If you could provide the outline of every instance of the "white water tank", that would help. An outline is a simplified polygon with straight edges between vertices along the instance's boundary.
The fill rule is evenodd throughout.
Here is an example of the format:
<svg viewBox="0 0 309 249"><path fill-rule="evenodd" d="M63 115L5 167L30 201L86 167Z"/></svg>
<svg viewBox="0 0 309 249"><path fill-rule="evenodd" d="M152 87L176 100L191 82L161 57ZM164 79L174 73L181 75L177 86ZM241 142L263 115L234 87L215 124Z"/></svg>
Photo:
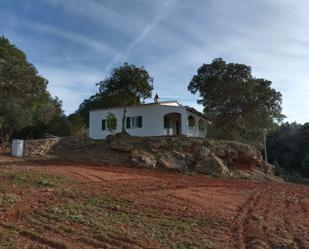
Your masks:
<svg viewBox="0 0 309 249"><path fill-rule="evenodd" d="M12 156L18 157L22 157L23 156L24 144L24 140L18 139L13 139L12 144Z"/></svg>

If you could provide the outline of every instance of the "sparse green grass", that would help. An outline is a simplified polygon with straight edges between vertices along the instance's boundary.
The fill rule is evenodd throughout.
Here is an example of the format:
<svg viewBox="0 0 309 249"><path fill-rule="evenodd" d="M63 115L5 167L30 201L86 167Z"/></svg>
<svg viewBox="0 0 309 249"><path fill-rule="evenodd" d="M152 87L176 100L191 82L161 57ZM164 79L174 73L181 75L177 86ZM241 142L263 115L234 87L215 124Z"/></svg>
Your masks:
<svg viewBox="0 0 309 249"><path fill-rule="evenodd" d="M154 213L150 210L137 211L131 203L126 201L109 198L105 198L94 196L77 201L70 201L64 204L55 206L33 216L31 219L38 220L38 224L46 219L57 222L52 225L67 233L77 232L66 224L77 224L82 227L80 234L89 239L99 238L108 234L113 234L116 236L126 238L138 238L142 241L151 241L154 243L160 243L171 248L179 249L186 248L215 248L205 239L197 239L191 235L200 233L200 229L205 225L205 221L201 220L185 219L179 219L179 217L169 217Z"/></svg>
<svg viewBox="0 0 309 249"><path fill-rule="evenodd" d="M18 224L15 229L0 231L0 248L19 248L14 243L20 242L20 238L29 239L37 244L33 248L43 248L54 243L57 248L66 248L66 245L49 238L50 234L58 234L64 237L75 238L82 243L89 244L96 248L102 246L102 241L106 241L111 244L116 243L130 243L142 246L149 244L178 249L193 248L215 248L204 237L202 231L208 224L208 220L180 217L176 215L163 214L154 209L137 207L132 202L109 195L95 195L87 193L95 193L88 190L80 192L80 185L74 185L74 180L38 171L26 170L11 170L4 171L0 168L0 208L16 203L22 199L21 193L41 192L45 188L52 188L51 195L57 198L47 206L42 205L37 209L20 218L19 222L26 224L25 230L18 230Z"/></svg>
<svg viewBox="0 0 309 249"><path fill-rule="evenodd" d="M0 248L3 249L13 249L17 248L15 242L18 236L18 234L17 232L8 230L0 229Z"/></svg>
<svg viewBox="0 0 309 249"><path fill-rule="evenodd" d="M54 181L53 181L50 179L46 177L42 176L39 176L41 177L35 179L35 185L39 187L54 187L55 185Z"/></svg>
<svg viewBox="0 0 309 249"><path fill-rule="evenodd" d="M3 172L0 173L4 182L6 182L8 186L9 185L13 184L20 188L30 188L35 187L42 188L46 187L53 188L59 186L68 181L66 178L59 176L51 175L45 173L26 171L20 171L18 172L10 172L3 174ZM0 193L1 191L1 186L0 188Z"/></svg>
<svg viewBox="0 0 309 249"><path fill-rule="evenodd" d="M17 195L13 194L0 194L0 207L6 205L12 204L18 201L21 198Z"/></svg>

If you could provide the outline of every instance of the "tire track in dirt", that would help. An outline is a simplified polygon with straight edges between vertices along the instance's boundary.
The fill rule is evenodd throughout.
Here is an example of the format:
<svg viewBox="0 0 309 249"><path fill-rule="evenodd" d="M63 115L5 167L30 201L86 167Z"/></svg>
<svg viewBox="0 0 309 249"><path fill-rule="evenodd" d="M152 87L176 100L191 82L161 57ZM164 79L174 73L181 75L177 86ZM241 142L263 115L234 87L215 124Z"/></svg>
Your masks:
<svg viewBox="0 0 309 249"><path fill-rule="evenodd" d="M304 237L309 237L308 225L304 225L305 227L304 231L300 231L300 229L294 225L298 223L299 219L306 221L305 224L308 224L309 219L308 218L308 213L305 207L305 204L303 200L304 196L300 197L300 195L295 193L293 190L293 192L289 191L287 187L285 187L284 192L285 196L284 201L285 210L284 211L284 220L289 232L292 237L292 239L299 249L307 249L309 245L309 241L304 241ZM292 199L293 197L294 201Z"/></svg>
<svg viewBox="0 0 309 249"><path fill-rule="evenodd" d="M45 237L52 235L52 237L62 241L66 241L66 244L71 244L70 248L74 249L76 248L80 248L81 244L87 248L91 247L92 248L106 248L111 249L109 248L120 249L124 248L137 249L152 249L157 248L150 245L145 245L140 243L134 239L123 237L108 233L97 235L93 235L91 239L84 237L81 235L73 235L66 231L65 227L59 225L58 221L52 218L48 215L43 212L38 212L35 214L41 218L37 221L36 219L32 220L31 227L36 227L39 231L43 227L47 231L49 235L45 234ZM65 228L60 230L59 227ZM75 242L78 242L76 246Z"/></svg>
<svg viewBox="0 0 309 249"><path fill-rule="evenodd" d="M249 238L248 234L246 232L246 227L251 219L251 215L254 211L257 205L260 201L264 194L266 193L267 189L263 189L255 188L252 194L251 195L244 204L239 210L239 211L235 218L235 235L236 235L234 243L234 248L242 249L246 249L250 239Z"/></svg>
<svg viewBox="0 0 309 249"><path fill-rule="evenodd" d="M80 172L73 171L69 171L69 173L75 177L80 180L83 180L95 182L100 182L103 181L99 178L95 176L89 174L85 174Z"/></svg>
<svg viewBox="0 0 309 249"><path fill-rule="evenodd" d="M61 249L74 248L74 246L68 241L63 238L61 242L59 242L53 239L50 239L51 236L52 238L51 234L49 234L49 238L45 237L42 236L32 232L29 230L20 229L19 227L3 223L0 223L0 226L5 229L11 231L17 232L19 236L21 236L32 241L49 247L57 249Z"/></svg>

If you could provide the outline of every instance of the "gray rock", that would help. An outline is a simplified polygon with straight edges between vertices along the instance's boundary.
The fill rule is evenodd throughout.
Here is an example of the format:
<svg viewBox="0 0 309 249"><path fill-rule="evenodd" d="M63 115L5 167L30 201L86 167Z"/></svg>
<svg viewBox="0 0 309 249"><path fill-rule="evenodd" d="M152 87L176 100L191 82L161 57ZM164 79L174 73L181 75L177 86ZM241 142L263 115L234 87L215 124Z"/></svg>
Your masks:
<svg viewBox="0 0 309 249"><path fill-rule="evenodd" d="M131 161L134 166L145 168L155 168L157 162L155 156L149 153L140 151L133 151L131 154Z"/></svg>
<svg viewBox="0 0 309 249"><path fill-rule="evenodd" d="M209 149L203 146L199 146L195 149L194 154L194 155L198 160L201 159L202 159L209 156L211 152Z"/></svg>
<svg viewBox="0 0 309 249"><path fill-rule="evenodd" d="M229 170L225 165L222 160L217 157L213 154L211 154L207 157L205 157L201 160L200 160L196 163L195 170L200 173L206 174L218 177L225 177L229 175Z"/></svg>
<svg viewBox="0 0 309 249"><path fill-rule="evenodd" d="M172 153L168 152L166 152L161 154L160 154L158 162L158 166L162 167L163 168L168 170L185 171L186 169L186 167L184 163L178 160L174 157Z"/></svg>
<svg viewBox="0 0 309 249"><path fill-rule="evenodd" d="M174 149L173 154L178 160L185 160L186 155L183 153L176 150L175 151Z"/></svg>

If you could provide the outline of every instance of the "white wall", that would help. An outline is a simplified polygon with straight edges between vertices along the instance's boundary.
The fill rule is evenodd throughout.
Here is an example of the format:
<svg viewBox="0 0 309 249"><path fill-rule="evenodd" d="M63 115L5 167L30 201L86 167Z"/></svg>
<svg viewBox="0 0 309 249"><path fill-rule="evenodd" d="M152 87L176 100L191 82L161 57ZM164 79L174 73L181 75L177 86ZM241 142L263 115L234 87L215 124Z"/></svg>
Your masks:
<svg viewBox="0 0 309 249"><path fill-rule="evenodd" d="M164 115L168 113L181 113L181 134L187 135L188 131L187 126L187 112L186 108L182 106L148 105L141 105L143 106L129 107L127 109L127 117L142 116L143 122L141 128L134 128L126 129L130 135L141 136L159 136L164 135ZM123 108L111 108L109 109L95 110L90 112L89 131L89 136L94 139L104 139L109 133L108 129L102 131L101 127L102 123L102 119L106 119L107 112L112 112L116 116L117 120L117 128L116 132L121 132L122 124Z"/></svg>
<svg viewBox="0 0 309 249"><path fill-rule="evenodd" d="M207 121L206 119L199 116L194 113L190 112L188 112L188 119L190 115L191 116L194 118L195 123L194 127L189 127L189 121L187 120L188 131L187 136L194 137L205 137L207 133ZM203 123L204 121L205 127L205 132L202 133L199 129L199 124L198 124L201 119Z"/></svg>

